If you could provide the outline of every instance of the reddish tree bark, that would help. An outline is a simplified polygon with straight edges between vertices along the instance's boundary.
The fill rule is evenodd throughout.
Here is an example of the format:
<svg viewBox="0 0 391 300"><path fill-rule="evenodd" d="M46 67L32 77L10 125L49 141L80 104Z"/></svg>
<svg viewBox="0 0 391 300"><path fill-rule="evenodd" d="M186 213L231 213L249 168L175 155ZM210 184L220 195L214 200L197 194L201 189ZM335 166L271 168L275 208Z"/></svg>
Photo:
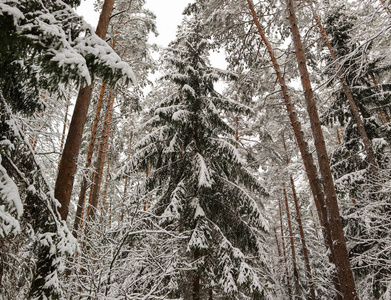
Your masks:
<svg viewBox="0 0 391 300"><path fill-rule="evenodd" d="M376 162L373 151L372 146L365 129L364 122L360 115L359 111L350 88L346 82L340 66L337 61L337 57L333 48L321 23L320 19L316 13L315 9L313 8L311 0L306 0L312 10L313 16L319 29L325 43L335 64L335 69L337 70L337 74L348 100L351 110L353 116L357 125L361 138L363 142L367 157L369 163L370 163L373 174L377 177L377 173ZM374 82L376 82L375 78L373 77Z"/></svg>
<svg viewBox="0 0 391 300"><path fill-rule="evenodd" d="M261 37L266 47L275 71L279 84L280 84L286 108L297 142L309 181L319 219L323 228L324 236L326 245L331 251L329 258L331 263L334 263L330 225L328 221L324 194L322 185L319 178L317 168L314 162L312 154L309 150L308 145L304 137L304 133L293 104L289 95L287 86L279 65L274 53L271 45L264 33L259 21L252 2L251 0L247 0L254 22ZM338 280L334 280L334 284L337 291L337 297L339 298L340 292L339 284Z"/></svg>
<svg viewBox="0 0 391 300"><path fill-rule="evenodd" d="M307 106L307 111L310 118L310 122L319 164L320 171L323 181L327 211L328 222L330 223L330 235L332 242L331 247L340 285L340 289L344 299L358 299L355 287L355 283L350 264L343 231L336 193L335 194L334 184L330 168L327 152L316 105L308 71L303 47L301 42L301 38L297 24L294 5L292 0L286 0L291 32L295 48L295 52L302 85Z"/></svg>
<svg viewBox="0 0 391 300"><path fill-rule="evenodd" d="M290 181L296 212L297 216L297 220L299 228L302 246L303 251L303 255L306 267L306 274L308 279L308 283L310 290L310 295L312 300L316 300L315 292L312 275L310 263L307 246L300 212L297 195L293 178L294 177L290 176ZM286 156L286 160L287 166L289 165L290 161L288 154L287 147L285 141L284 134L283 136L283 143L285 151Z"/></svg>
<svg viewBox="0 0 391 300"><path fill-rule="evenodd" d="M92 159L96 137L101 110L102 108L105 89L105 83L103 82L101 86L100 95L98 99L97 107L96 109L94 122L93 124L91 136L89 144L86 163L85 170L83 178L81 185L78 203L76 214L74 222L73 233L74 237L77 237L77 233L82 221L83 210L85 205L85 201L86 193L88 185L87 179L90 172L91 165L92 163Z"/></svg>
<svg viewBox="0 0 391 300"><path fill-rule="evenodd" d="M288 227L290 238L291 250L292 256L293 272L295 283L295 297L299 297L300 295L300 291L299 276L297 267L296 254L294 241L292 225L291 220L287 194L285 186L285 183L283 183L283 191L284 195L286 212L288 223Z"/></svg>
<svg viewBox="0 0 391 300"><path fill-rule="evenodd" d="M63 129L60 146L60 152L62 152L64 144L66 131L67 126L68 112L71 99L71 85L69 85L68 97L67 98L66 109L64 117L64 122Z"/></svg>
<svg viewBox="0 0 391 300"><path fill-rule="evenodd" d="M286 278L287 284L288 293L289 299L292 299L292 292L290 283L290 279L288 269L287 259L286 255L285 246L284 234L283 223L283 217L281 203L279 199L278 203L279 205L280 223L281 234L282 246L282 251L285 267Z"/></svg>
<svg viewBox="0 0 391 300"><path fill-rule="evenodd" d="M113 91L110 88L109 96L109 100L107 104L104 120L101 139L100 138L99 150L94 172L95 174L92 189L91 197L91 201L87 215L87 219L90 221L95 219L96 210L98 205L99 195L102 179L103 171L108 145L109 137L111 129L113 111L114 99Z"/></svg>
<svg viewBox="0 0 391 300"><path fill-rule="evenodd" d="M92 94L93 87L93 83L80 89L76 102L73 114L64 148L61 159L55 187L55 198L60 202L61 206L59 210L62 219L66 221L74 181L74 177L77 167L77 160L81 144L83 131L86 120ZM115 0L105 0L102 9L96 31L96 33L100 38L104 39L106 35Z"/></svg>

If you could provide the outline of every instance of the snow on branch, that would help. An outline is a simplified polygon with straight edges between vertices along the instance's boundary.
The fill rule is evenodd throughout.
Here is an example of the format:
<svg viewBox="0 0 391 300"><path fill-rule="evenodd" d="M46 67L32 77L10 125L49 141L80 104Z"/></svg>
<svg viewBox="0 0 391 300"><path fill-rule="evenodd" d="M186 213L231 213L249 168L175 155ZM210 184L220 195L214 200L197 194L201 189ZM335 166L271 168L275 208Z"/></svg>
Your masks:
<svg viewBox="0 0 391 300"><path fill-rule="evenodd" d="M198 187L211 187L213 183L213 179L211 177L210 172L203 157L200 153L196 153L195 157L196 167L196 168L198 172Z"/></svg>
<svg viewBox="0 0 391 300"><path fill-rule="evenodd" d="M2 159L0 154L0 237L3 238L11 234L18 234L20 231L20 225L18 220L21 216L23 212L23 207L16 184L14 182L8 175L6 170L1 164Z"/></svg>

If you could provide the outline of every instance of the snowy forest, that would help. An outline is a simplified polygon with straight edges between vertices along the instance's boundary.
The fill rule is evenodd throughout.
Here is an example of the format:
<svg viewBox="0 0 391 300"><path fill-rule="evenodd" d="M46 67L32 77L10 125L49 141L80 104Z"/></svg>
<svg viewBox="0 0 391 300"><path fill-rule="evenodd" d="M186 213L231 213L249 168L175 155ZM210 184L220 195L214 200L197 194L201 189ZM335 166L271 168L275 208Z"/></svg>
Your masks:
<svg viewBox="0 0 391 300"><path fill-rule="evenodd" d="M100 17L95 29L75 12L81 0L0 0L0 300L109 299L149 300L286 299L391 300L391 0L192 0L185 8L174 39L166 48L150 42L150 35L159 35L155 12L146 6L148 0L96 0L94 6ZM226 68L215 68L216 53L226 60Z"/></svg>

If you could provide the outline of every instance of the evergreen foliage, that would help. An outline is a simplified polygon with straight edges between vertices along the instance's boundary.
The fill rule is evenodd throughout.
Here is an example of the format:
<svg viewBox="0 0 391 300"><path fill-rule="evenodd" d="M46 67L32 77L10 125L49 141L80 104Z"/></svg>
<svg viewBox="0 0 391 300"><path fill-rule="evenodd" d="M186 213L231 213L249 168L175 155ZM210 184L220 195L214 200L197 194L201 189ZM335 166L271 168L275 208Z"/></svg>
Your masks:
<svg viewBox="0 0 391 300"><path fill-rule="evenodd" d="M391 248L390 145L391 97L390 0L315 1L311 3L292 1L194 0L186 9L175 40L164 50L148 43L148 35L158 33L154 13L145 8L148 0L116 0L105 41L98 38L90 27L72 9L80 4L80 0L0 0L0 299L192 299L333 299L337 297L336 268L326 230L327 221L315 199L321 199L324 185L314 189L318 172L309 173L291 130L297 122L302 124L299 134L308 142L308 156L315 152L316 140L311 131L309 116L306 111L296 62L287 6L293 3L303 44L317 107L322 116L322 126L333 174L349 257L359 298L389 300L391 296ZM89 187L99 186L93 206L95 218L89 219L80 211L76 242L58 214L59 205L52 191L68 123L68 115L78 88L94 81L96 85L82 140L79 172L74 176L85 179L87 200ZM349 87L365 125L376 159L376 172L369 166L364 146L340 79L340 73ZM318 32L319 22L324 27L337 57L333 62ZM215 69L211 50L226 56L227 70ZM293 102L295 121L290 123L284 108L285 95ZM165 74L155 83L149 74L156 70ZM97 101L102 83L101 112L97 113ZM83 159L92 146L94 150L88 165ZM223 93L215 92L216 82L225 84ZM152 50L160 51L160 62L153 61ZM68 216L74 217L75 204L72 198ZM277 81L275 74L279 67L284 80ZM131 67L139 83L129 88L128 82L135 81ZM73 187L73 195L79 195L80 185ZM94 8L99 9L104 0L96 0ZM262 30L271 46L265 48ZM271 62L268 50L279 63ZM281 95L281 84L289 91ZM114 100L114 110L107 99Z"/></svg>
<svg viewBox="0 0 391 300"><path fill-rule="evenodd" d="M53 191L42 173L43 168L37 161L27 138L18 125L16 113L30 115L46 108L41 95L43 89L52 94L56 94L58 99L63 98L61 86L73 82L79 85L89 84L95 75L113 84L122 78L125 84L135 80L130 67L119 58L108 45L94 34L91 27L86 23L63 1L50 1L0 1L0 8L0 68L1 124L0 128L1 142L1 216L1 231L2 262L1 272L2 282L7 282L7 288L1 291L10 298L19 297L33 299L59 299L63 297L59 275L64 270L63 261L66 255L74 253L76 245L65 224L61 222L57 211L60 204L54 199ZM24 265L26 269L22 271L16 269L19 264ZM68 1L68 4L76 5L80 1ZM12 240L18 241L15 245Z"/></svg>
<svg viewBox="0 0 391 300"><path fill-rule="evenodd" d="M54 199L54 195L42 172L42 167L37 163L32 150L15 121L9 108L0 93L0 130L2 137L0 150L1 174L0 204L1 210L0 218L1 222L0 239L2 250L1 258L3 262L0 274L6 274L2 281L1 294L10 299L16 297L24 298L28 293L28 299L61 299L62 291L59 282L59 272L63 267L65 255L73 254L76 246L75 242L65 223L61 222L57 210L59 203ZM16 248L16 244L30 248L25 257L16 255L21 249ZM21 266L25 266L26 270L17 270ZM34 261L36 265L30 263L30 261ZM15 285L19 283L19 289Z"/></svg>
<svg viewBox="0 0 391 300"><path fill-rule="evenodd" d="M81 85L90 84L92 77L97 76L109 82L115 82L122 77L127 83L134 79L133 74L128 65L122 62L108 45L94 34L92 28L67 5L60 0L30 1L0 1L0 25L2 29L0 35L0 67L2 71L0 75L0 85L3 96L15 111L31 114L44 108L44 104L40 101L39 90L44 88L50 92L56 92L60 83L65 84L73 81Z"/></svg>
<svg viewBox="0 0 391 300"><path fill-rule="evenodd" d="M265 194L264 188L245 166L242 156L235 147L234 130L224 119L224 112L247 113L252 112L248 107L223 97L213 90L213 83L220 78L232 78L233 74L212 68L208 64L207 53L209 45L208 40L203 34L203 27L197 19L197 5L188 8L195 16L187 18L178 34L176 41L171 44L164 57L169 67L169 73L163 78L176 84L170 96L160 102L148 124L154 129L136 145L137 150L132 161L136 168L152 168L146 182L146 189L152 196L152 212L160 217L160 223L168 230L180 233L187 233L189 237L180 244L183 262L190 265L192 271L183 273L176 283L177 289L172 291L172 296L190 297L192 279L201 281L202 291L212 289L214 294L231 299L261 299L266 293L262 278L267 274L264 261L265 257L262 231L267 232L267 224L262 215L251 191L259 195Z"/></svg>
<svg viewBox="0 0 391 300"><path fill-rule="evenodd" d="M380 168L387 167L389 159L385 157L390 139L390 134L388 130L388 125L384 124L389 113L391 96L391 85L387 82L382 82L383 74L391 69L391 65L380 58L370 59L373 42L364 47L358 47L358 42L351 36L354 32L356 17L346 14L346 7L335 7L330 13L325 23L325 28L330 37L330 41L338 58L344 63L340 66L344 72L344 77L351 90L360 113L365 123L365 129L372 144ZM333 101L330 107L323 115L323 121L330 125L336 124L345 127L342 144L332 155L333 171L337 179L337 187L349 186L350 196L357 197L355 190L359 191L364 178L371 174L367 174L368 168L363 147L355 121L352 117L346 96L341 87L333 92ZM328 74L333 76L334 71L329 70ZM334 79L329 85L335 84ZM381 79L379 83L376 78Z"/></svg>
<svg viewBox="0 0 391 300"><path fill-rule="evenodd" d="M385 57L373 55L375 40L366 43L365 47L361 47L355 36L357 16L350 15L345 6L338 6L329 12L325 27L336 54L342 63L341 67L344 72L344 77L351 90L360 113L364 120L365 128L374 150L379 174L376 179L372 176L355 121L351 114L345 94L339 87L333 91L333 101L330 107L323 115L324 122L330 125L344 126L344 134L340 144L332 154L331 161L337 190L343 199L342 205L345 229L350 248L351 263L355 271L357 282L361 286L360 295L364 298L386 299L390 276L389 259L391 253L386 249L390 239L389 230L390 223L389 219L390 195L388 189L381 188L388 185L390 181L389 171L390 167L389 160L390 146L389 118L391 94L391 86L386 79L391 67ZM327 74L334 76L329 69ZM334 81L330 80L330 85L334 85Z"/></svg>

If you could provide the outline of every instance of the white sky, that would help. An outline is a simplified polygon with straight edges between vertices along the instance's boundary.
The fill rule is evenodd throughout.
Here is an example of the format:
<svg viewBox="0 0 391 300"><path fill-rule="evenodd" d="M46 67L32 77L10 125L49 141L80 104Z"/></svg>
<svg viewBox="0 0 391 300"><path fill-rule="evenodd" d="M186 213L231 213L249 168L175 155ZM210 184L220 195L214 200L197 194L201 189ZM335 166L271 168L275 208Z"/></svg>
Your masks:
<svg viewBox="0 0 391 300"><path fill-rule="evenodd" d="M177 27L180 23L182 18L182 13L184 9L192 0L147 0L145 7L152 11L157 16L156 20L159 36L151 35L150 40L152 42L162 46L167 46L169 42L173 40L175 37ZM94 27L96 27L99 17L99 13L94 11L93 4L95 0L83 0L77 10L78 13L84 16L85 20Z"/></svg>
<svg viewBox="0 0 391 300"><path fill-rule="evenodd" d="M183 16L182 13L184 9L193 0L146 0L146 4L145 7L152 11L156 16L156 24L159 35L156 38L152 33L150 36L150 42L165 47L175 38L177 27L181 22ZM76 9L77 13L83 16L87 22L95 28L99 18L99 12L94 11L94 7L93 6L94 0L82 0L81 5ZM226 67L225 56L222 52L218 53L212 52L210 58L211 62L214 67L225 69ZM215 85L216 90L222 91L224 85L220 82Z"/></svg>

